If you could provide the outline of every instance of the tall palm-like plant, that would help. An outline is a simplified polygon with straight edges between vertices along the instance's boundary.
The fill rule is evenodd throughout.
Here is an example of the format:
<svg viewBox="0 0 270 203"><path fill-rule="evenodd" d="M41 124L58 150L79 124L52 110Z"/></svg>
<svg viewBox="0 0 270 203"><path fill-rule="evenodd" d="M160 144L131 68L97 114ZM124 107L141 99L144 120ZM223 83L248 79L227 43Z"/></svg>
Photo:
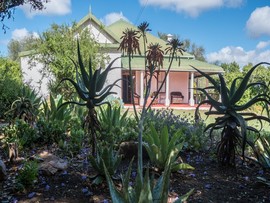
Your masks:
<svg viewBox="0 0 270 203"><path fill-rule="evenodd" d="M147 36L146 34L148 34L146 33L151 31L151 29L149 27L149 23L145 21L146 22L142 22L138 27L139 33L140 33L139 37L143 37L143 44L144 52L146 52ZM147 73L147 58L145 58L145 73ZM147 77L145 77L145 82L147 85Z"/></svg>
<svg viewBox="0 0 270 203"><path fill-rule="evenodd" d="M217 150L218 160L221 165L235 165L235 158L237 147L240 145L243 159L245 158L245 151L246 145L250 145L255 152L256 149L253 142L247 138L247 131L249 130L259 134L260 130L248 125L247 121L258 120L262 126L262 121L270 122L269 118L265 116L256 114L252 112L248 112L247 110L254 105L260 103L266 106L270 105L270 97L266 94L269 89L264 83L260 82L251 83L249 82L253 72L259 65L270 65L270 63L262 62L251 68L247 73L244 78L235 78L230 87L227 87L223 76L219 73L219 82L218 82L205 73L193 67L197 71L211 82L213 86L204 88L195 88L203 93L208 98L203 101L196 107L195 118L199 119L199 109L201 105L206 104L212 105L209 111L204 114L209 115L218 115L215 122L210 124L206 127L205 131L210 130L210 137L214 130L222 129L220 142L218 143ZM244 104L240 104L241 100L248 89L259 85L265 91L259 92L253 96L253 98ZM209 89L214 89L221 95L221 101L215 100L208 92Z"/></svg>
<svg viewBox="0 0 270 203"><path fill-rule="evenodd" d="M96 112L95 107L100 106L104 104L110 104L104 101L107 96L111 94L117 94L111 91L112 89L120 79L115 81L114 83L107 86L105 86L106 79L109 72L115 68L112 68L113 63L119 58L114 59L103 71L101 67L93 72L92 62L90 58L89 62L88 71L86 69L81 56L79 42L77 42L78 58L78 63L72 60L75 66L76 70L76 81L69 78L63 78L60 83L67 81L71 83L74 87L78 95L83 102L69 101L62 104L59 108L60 108L64 105L70 104L74 104L87 107L88 111L87 115L85 119L85 126L91 136L92 146L92 154L95 155L96 149L96 134L100 129L100 123L97 117L97 113Z"/></svg>
<svg viewBox="0 0 270 203"><path fill-rule="evenodd" d="M141 54L139 42L139 31L132 29L128 29L128 28L123 32L123 36L120 39L122 40L118 49L120 49L123 53L127 53L127 54L129 58L129 76L131 91L131 100L133 104L135 103L134 98L134 87L132 75L131 64L131 59L135 53L136 54L138 51L138 54ZM135 114L136 120L138 120L138 116L135 107L135 105L133 105L133 107Z"/></svg>
<svg viewBox="0 0 270 203"><path fill-rule="evenodd" d="M148 75L151 80L154 76L156 78L157 88L158 91L158 80L160 72L160 67L163 67L163 64L164 52L162 49L161 45L157 43L156 44L150 43L149 47L148 45L148 49L146 52L147 67L145 79L146 80L146 84L148 84L147 81L147 77Z"/></svg>
<svg viewBox="0 0 270 203"><path fill-rule="evenodd" d="M169 66L166 72L165 71L165 75L164 79L161 84L157 91L157 94L155 94L150 104L147 108L146 110L147 112L157 97L159 92L160 92L162 88L166 81L166 79L170 71L172 64L172 63L174 59L179 60L179 66L180 64L180 56L178 56L178 52L179 53L182 55L184 50L183 47L184 44L178 39L175 38L171 40L166 44L167 46L167 48L165 50L165 54L169 54L169 58L170 62ZM153 61L161 57L160 51L155 53L160 55L159 57L152 55L152 61ZM159 65L157 64L155 63L155 65ZM154 48L153 46L152 48Z"/></svg>

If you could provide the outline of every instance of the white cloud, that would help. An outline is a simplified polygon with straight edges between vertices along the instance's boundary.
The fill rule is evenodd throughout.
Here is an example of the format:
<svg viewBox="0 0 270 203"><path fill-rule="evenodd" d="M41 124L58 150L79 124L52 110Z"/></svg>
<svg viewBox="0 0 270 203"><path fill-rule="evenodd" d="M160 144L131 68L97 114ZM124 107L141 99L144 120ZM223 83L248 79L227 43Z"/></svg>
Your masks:
<svg viewBox="0 0 270 203"><path fill-rule="evenodd" d="M121 19L128 21L128 19L124 16L122 12L118 13L115 12L107 14L104 18L101 19L101 20L104 24L108 26L109 25Z"/></svg>
<svg viewBox="0 0 270 203"><path fill-rule="evenodd" d="M264 6L266 7L257 8L252 12L247 22L246 23L246 28L248 32L248 34L252 37L258 37L262 35L266 35L270 36L270 24L268 23L270 18L270 7L268 6Z"/></svg>
<svg viewBox="0 0 270 203"><path fill-rule="evenodd" d="M270 40L268 41L261 41L257 44L256 49L263 49L269 46L270 46Z"/></svg>
<svg viewBox="0 0 270 203"><path fill-rule="evenodd" d="M22 5L21 8L25 14L28 18L31 18L37 15L53 16L54 15L65 15L69 13L71 13L71 0L50 0L49 2L45 4L45 9L40 11L31 9L31 5L29 4Z"/></svg>
<svg viewBox="0 0 270 203"><path fill-rule="evenodd" d="M31 35L35 38L37 38L40 36L35 32L32 33L30 32L25 28L21 28L23 29L15 29L12 33L12 39L17 40L22 40L27 37L30 37Z"/></svg>
<svg viewBox="0 0 270 203"><path fill-rule="evenodd" d="M241 47L227 46L216 52L211 53L206 56L208 62L214 63L215 62L227 63L236 62L242 67L250 62L254 64L264 61L269 61L270 50L253 50L247 51L245 50ZM258 47L259 43L257 46Z"/></svg>
<svg viewBox="0 0 270 203"><path fill-rule="evenodd" d="M155 6L168 9L177 11L178 12L183 12L192 17L196 17L197 16L201 13L207 10L223 7L238 7L242 5L244 0L165 0L140 0L141 5L146 5Z"/></svg>

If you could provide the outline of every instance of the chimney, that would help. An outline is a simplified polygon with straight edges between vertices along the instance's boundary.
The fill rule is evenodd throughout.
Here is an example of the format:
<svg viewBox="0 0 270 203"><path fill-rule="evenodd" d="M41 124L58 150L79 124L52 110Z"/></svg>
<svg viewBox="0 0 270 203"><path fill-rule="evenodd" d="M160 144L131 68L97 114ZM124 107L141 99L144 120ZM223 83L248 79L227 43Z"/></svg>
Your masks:
<svg viewBox="0 0 270 203"><path fill-rule="evenodd" d="M167 41L169 42L173 39L173 35L172 34L168 34L167 37Z"/></svg>

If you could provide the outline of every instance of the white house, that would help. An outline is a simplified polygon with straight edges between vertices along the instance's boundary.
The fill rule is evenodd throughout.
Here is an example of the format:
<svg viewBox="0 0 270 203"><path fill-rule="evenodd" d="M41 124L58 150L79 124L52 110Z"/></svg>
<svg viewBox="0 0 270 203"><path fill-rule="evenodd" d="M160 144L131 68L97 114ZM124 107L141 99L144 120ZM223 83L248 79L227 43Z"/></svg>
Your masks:
<svg viewBox="0 0 270 203"><path fill-rule="evenodd" d="M113 91L117 92L117 96L122 99L125 104L131 103L131 91L129 83L128 57L123 55L118 49L123 32L127 28L137 29L137 27L122 19L106 27L94 16L90 13L77 23L82 28L88 28L96 41L106 48L107 53L111 61L118 57L122 57L114 63L114 66L123 68L115 69L109 74L107 82L109 84L120 78L126 78L121 82L119 82L118 87L114 87ZM176 103L188 104L193 107L199 97L193 92L193 87L198 86L197 78L201 75L190 66L193 66L200 70L210 74L215 74L223 72L222 68L218 66L204 62L196 60L194 56L185 52L181 56L180 67L178 61L174 61L164 87L158 96L157 103L166 106ZM144 56L134 55L131 62L132 66L132 73L134 80L134 91L136 95L138 105L142 105L143 101L144 84L145 70L145 62ZM44 66L37 63L30 71L28 62L29 58L27 55L21 56L21 66L24 76L25 81L30 83L34 87L38 87L41 77L38 71ZM151 92L155 92L160 84L165 75L165 71L169 66L169 56L164 56L164 62L163 67L155 82L153 80ZM167 46L165 41L148 33L147 35L148 43L159 43L164 50ZM48 94L47 86L48 82L48 78L41 81L41 87L40 91L44 95Z"/></svg>

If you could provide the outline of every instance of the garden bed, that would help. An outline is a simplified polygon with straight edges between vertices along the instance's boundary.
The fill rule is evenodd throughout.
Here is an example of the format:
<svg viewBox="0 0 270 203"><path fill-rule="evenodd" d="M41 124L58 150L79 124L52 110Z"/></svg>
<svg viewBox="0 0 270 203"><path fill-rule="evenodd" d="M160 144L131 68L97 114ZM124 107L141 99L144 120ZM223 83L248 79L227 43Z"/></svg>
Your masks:
<svg viewBox="0 0 270 203"><path fill-rule="evenodd" d="M173 197L177 195L183 195L194 187L194 191L187 202L270 202L270 188L258 181L257 177L260 176L270 179L270 173L251 163L242 165L239 160L236 168L229 168L219 167L215 160L214 154L206 153L186 152L182 154L183 160L195 167L195 171L179 171L171 175L171 184L170 190ZM60 172L52 176L39 175L39 179L35 184L33 188L23 193L19 193L12 189L14 185L14 178L17 170L20 166L22 162L17 162L13 165L6 162L8 170L8 177L0 186L2 192L0 199L4 202L78 202L110 202L110 197L108 188L106 182L99 185L95 185L91 184L91 177L96 173L85 161L82 156L77 156L69 161L69 165L68 169ZM120 170L126 170L129 160L124 160L121 165ZM7 158L2 150L0 156Z"/></svg>

